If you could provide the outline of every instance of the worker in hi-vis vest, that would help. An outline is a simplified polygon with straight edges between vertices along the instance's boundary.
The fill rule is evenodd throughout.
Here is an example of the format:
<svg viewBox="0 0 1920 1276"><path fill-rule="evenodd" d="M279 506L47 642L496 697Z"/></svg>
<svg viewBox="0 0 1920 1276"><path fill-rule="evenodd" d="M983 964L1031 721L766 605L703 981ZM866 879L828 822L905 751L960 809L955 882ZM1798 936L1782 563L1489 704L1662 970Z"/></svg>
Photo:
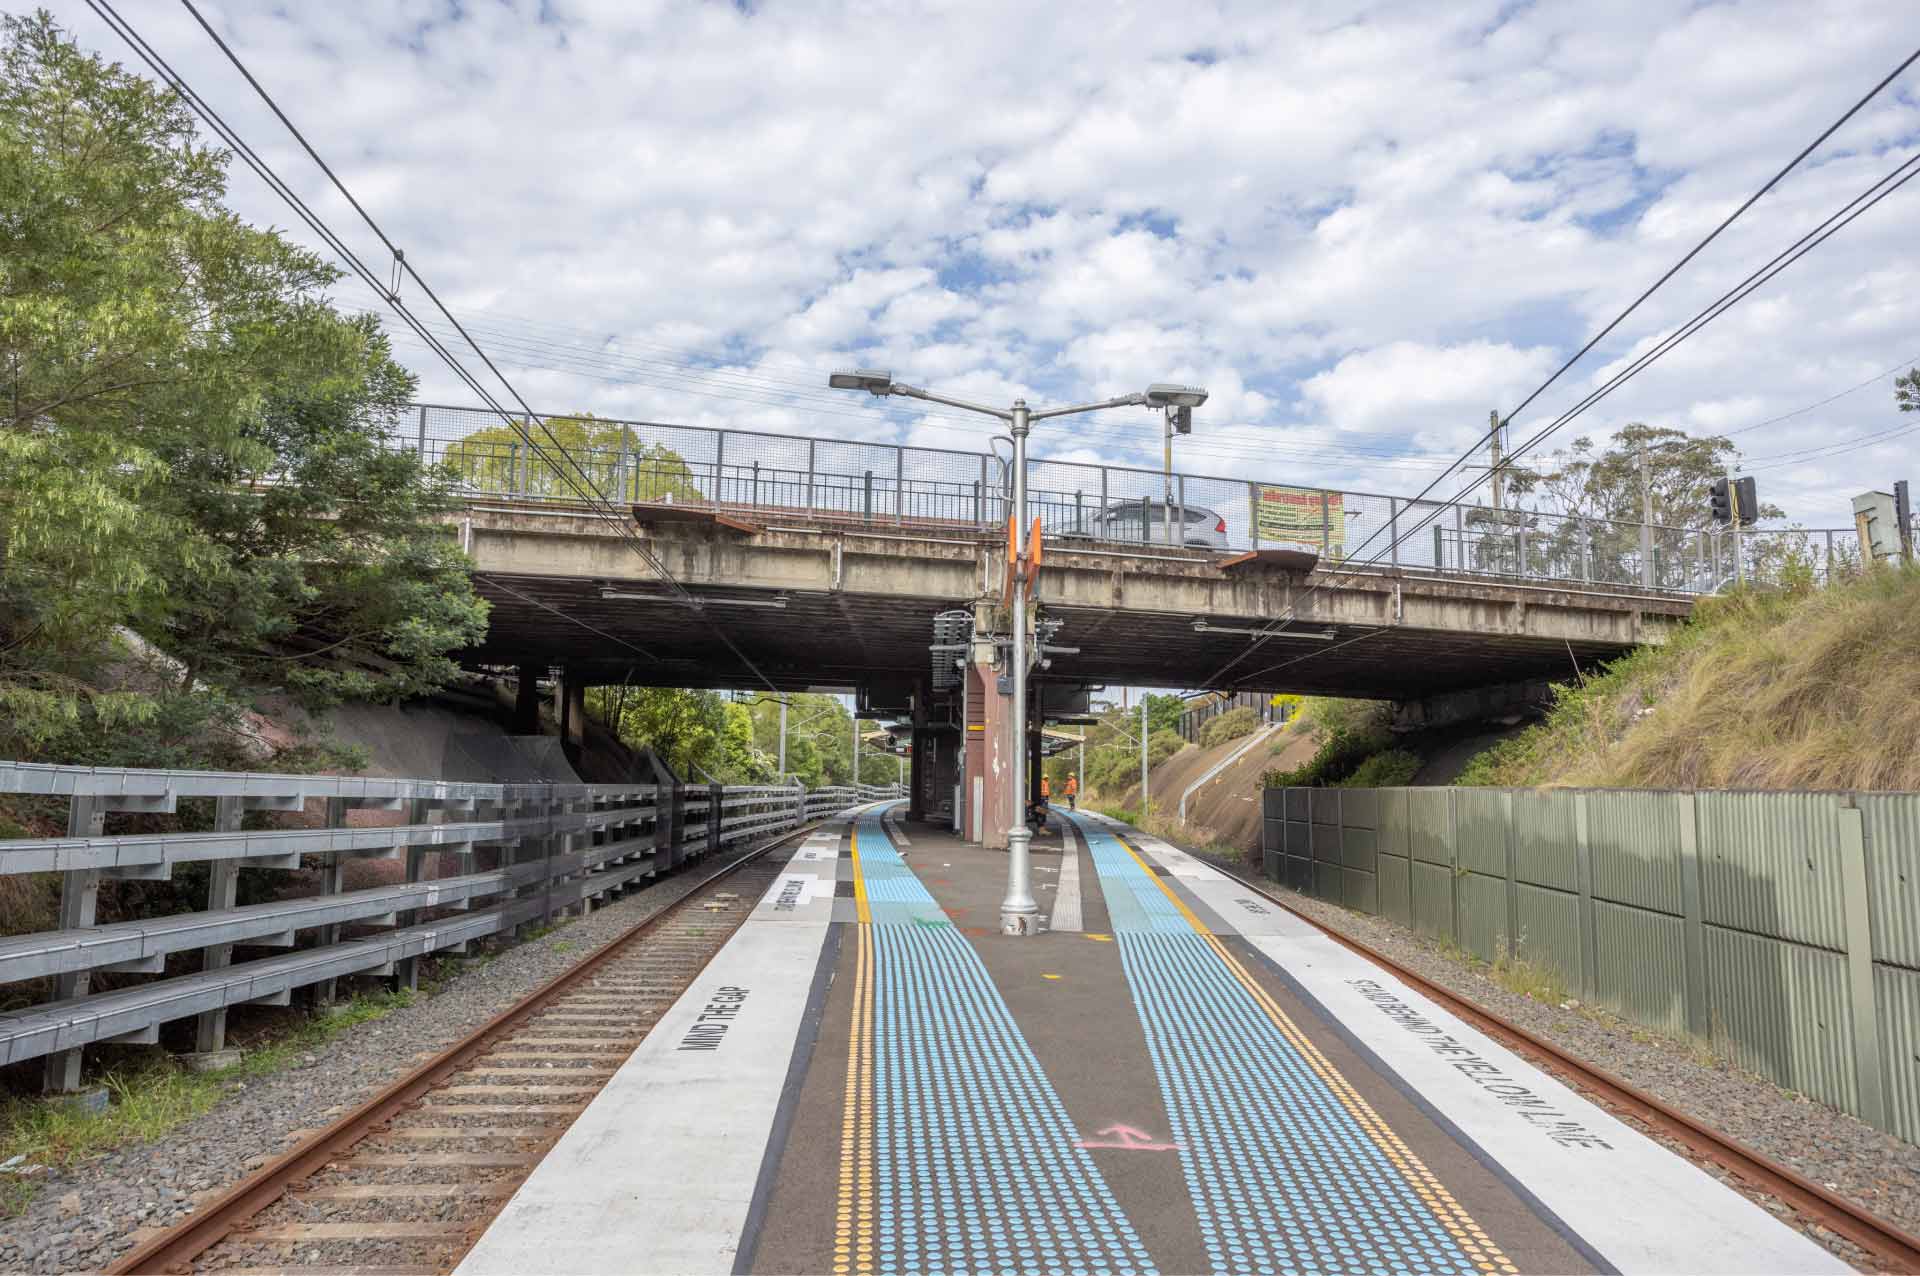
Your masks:
<svg viewBox="0 0 1920 1276"><path fill-rule="evenodd" d="M1069 773L1065 783L1064 793L1068 801L1070 811L1077 810L1076 803L1078 788L1077 774Z"/></svg>
<svg viewBox="0 0 1920 1276"><path fill-rule="evenodd" d="M1047 804L1050 800L1050 785L1048 780L1043 774L1040 778L1039 789L1040 800L1042 804Z"/></svg>

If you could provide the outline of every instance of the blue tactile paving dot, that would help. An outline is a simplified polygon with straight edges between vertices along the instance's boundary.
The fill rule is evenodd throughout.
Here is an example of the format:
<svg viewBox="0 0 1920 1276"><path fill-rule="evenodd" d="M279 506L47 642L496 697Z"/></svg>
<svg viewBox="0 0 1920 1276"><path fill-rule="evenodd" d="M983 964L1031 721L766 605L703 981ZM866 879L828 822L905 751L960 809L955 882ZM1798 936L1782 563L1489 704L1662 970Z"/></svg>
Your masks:
<svg viewBox="0 0 1920 1276"><path fill-rule="evenodd" d="M1109 1276L1150 1276L1153 1270L1089 1155L1075 1145L1076 1131L972 948L951 927L915 921L939 917L938 908L886 839L876 819L859 825L861 864L873 925L875 1000L874 1139L876 1189L918 1206L875 1221L875 1263L892 1265L900 1272L1001 1272L1038 1276L1051 1255L1098 1254Z"/></svg>
<svg viewBox="0 0 1920 1276"><path fill-rule="evenodd" d="M1371 1263L1402 1271L1473 1273L1477 1267L1341 1100L1127 850L1097 826L1081 821L1105 897L1184 1173L1209 1266L1215 1274L1352 1271Z"/></svg>

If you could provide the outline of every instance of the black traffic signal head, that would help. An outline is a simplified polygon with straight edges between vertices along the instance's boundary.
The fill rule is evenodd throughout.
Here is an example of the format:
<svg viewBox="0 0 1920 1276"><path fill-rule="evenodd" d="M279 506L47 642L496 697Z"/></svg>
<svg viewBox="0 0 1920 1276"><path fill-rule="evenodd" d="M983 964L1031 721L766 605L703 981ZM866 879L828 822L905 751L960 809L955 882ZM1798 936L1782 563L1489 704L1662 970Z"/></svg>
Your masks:
<svg viewBox="0 0 1920 1276"><path fill-rule="evenodd" d="M1733 488L1736 507L1735 511L1742 526L1749 526L1758 521L1758 506L1755 481L1754 477L1742 477L1734 481Z"/></svg>
<svg viewBox="0 0 1920 1276"><path fill-rule="evenodd" d="M1726 524L1732 521L1732 512L1730 486L1728 479L1722 478L1712 482L1710 498L1712 520L1717 523Z"/></svg>

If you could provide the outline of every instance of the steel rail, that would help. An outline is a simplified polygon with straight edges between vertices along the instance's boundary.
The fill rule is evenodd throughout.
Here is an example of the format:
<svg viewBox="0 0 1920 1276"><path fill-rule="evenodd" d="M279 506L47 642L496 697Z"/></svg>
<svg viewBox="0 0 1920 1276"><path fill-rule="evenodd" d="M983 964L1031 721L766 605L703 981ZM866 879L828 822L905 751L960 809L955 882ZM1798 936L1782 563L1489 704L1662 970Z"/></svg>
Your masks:
<svg viewBox="0 0 1920 1276"><path fill-rule="evenodd" d="M1345 935L1300 910L1265 886L1209 860L1210 865L1232 880L1318 929L1346 948L1380 966L1502 1044L1613 1108L1685 1146L1691 1153L1734 1174L1754 1188L1779 1199L1809 1219L1871 1254L1885 1272L1920 1273L1920 1239L1789 1168L1746 1146L1548 1040L1485 1009L1366 944Z"/></svg>
<svg viewBox="0 0 1920 1276"><path fill-rule="evenodd" d="M641 939L715 883L817 827L822 821L815 821L782 834L701 879L680 898L622 933L594 954L550 980L459 1041L363 1102L360 1106L239 1181L188 1218L139 1245L104 1270L113 1276L141 1273L180 1273L190 1271L193 1260L223 1241L253 1217L279 1200L292 1185L321 1171L406 1108L418 1102L446 1078L466 1066L550 1002Z"/></svg>

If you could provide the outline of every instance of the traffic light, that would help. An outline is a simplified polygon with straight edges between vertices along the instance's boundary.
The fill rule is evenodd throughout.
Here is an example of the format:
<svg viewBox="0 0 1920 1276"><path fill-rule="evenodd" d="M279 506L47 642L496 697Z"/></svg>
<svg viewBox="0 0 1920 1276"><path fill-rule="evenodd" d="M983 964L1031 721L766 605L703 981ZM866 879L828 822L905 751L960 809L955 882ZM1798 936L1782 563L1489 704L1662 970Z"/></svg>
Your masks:
<svg viewBox="0 0 1920 1276"><path fill-rule="evenodd" d="M1758 521L1758 506L1755 479L1751 477L1743 477L1735 480L1733 485L1734 511L1741 526L1750 526Z"/></svg>
<svg viewBox="0 0 1920 1276"><path fill-rule="evenodd" d="M1724 478L1714 480L1711 487L1711 517L1714 522L1722 524L1731 523L1733 515L1729 480Z"/></svg>

